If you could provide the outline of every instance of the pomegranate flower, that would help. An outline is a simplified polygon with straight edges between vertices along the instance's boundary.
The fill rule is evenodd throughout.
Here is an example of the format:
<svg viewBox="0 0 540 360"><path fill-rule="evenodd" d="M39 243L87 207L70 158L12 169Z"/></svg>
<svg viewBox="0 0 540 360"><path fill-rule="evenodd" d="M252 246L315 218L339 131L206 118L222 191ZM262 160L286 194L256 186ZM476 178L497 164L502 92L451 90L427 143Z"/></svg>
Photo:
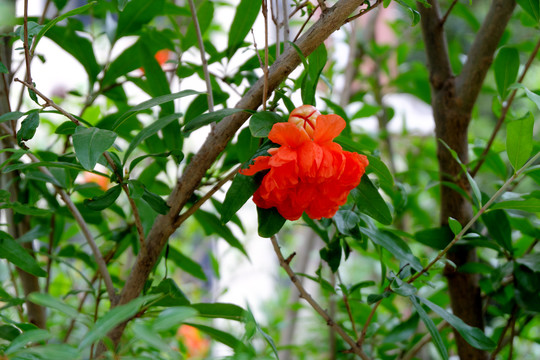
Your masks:
<svg viewBox="0 0 540 360"><path fill-rule="evenodd" d="M241 174L250 176L264 170L270 170L264 177L260 186L253 195L253 200L258 207L265 209L275 207L282 216L289 220L296 220L305 212L311 219L332 218L340 206L346 203L349 192L359 184L368 162L366 156L342 150L341 146L333 141L345 127L345 122L339 115L321 115L313 106L303 105L292 112L287 123L275 123L267 138L282 146L268 150L269 156L259 156L249 168L240 170Z"/></svg>

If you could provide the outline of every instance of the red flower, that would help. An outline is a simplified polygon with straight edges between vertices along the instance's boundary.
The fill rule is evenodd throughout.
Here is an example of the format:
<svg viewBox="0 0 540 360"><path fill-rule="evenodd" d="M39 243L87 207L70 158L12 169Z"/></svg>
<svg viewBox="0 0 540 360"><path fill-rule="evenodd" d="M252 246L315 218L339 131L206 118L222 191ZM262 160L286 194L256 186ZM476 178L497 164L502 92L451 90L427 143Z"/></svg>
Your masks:
<svg viewBox="0 0 540 360"><path fill-rule="evenodd" d="M305 105L292 112L288 123L278 123L274 125L268 136L270 140L282 146L268 150L270 156L259 156L249 168L239 171L245 175L253 175L260 171L269 169L260 186L254 194L253 199L256 205L262 208L276 207L279 213L288 220L296 220L305 212L311 219L332 218L340 206L346 203L349 192L358 185L368 163L366 156L342 150L340 145L332 141L345 127L345 121L337 115L317 115L312 136L306 129L306 124L313 124L312 116L316 110L314 107ZM297 119L304 114L304 122Z"/></svg>

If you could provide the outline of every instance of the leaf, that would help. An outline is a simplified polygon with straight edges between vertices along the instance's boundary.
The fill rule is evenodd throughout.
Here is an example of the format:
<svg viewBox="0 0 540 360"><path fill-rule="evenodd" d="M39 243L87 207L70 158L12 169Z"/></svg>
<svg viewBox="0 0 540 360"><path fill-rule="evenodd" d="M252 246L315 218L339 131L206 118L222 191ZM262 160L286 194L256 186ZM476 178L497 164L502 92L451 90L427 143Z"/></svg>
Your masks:
<svg viewBox="0 0 540 360"><path fill-rule="evenodd" d="M417 25L420 20L420 13L415 9L408 5L406 1L402 0L394 0L405 9L407 10L411 18L411 26L413 26Z"/></svg>
<svg viewBox="0 0 540 360"><path fill-rule="evenodd" d="M532 19L536 21L536 23L540 22L540 2L537 0L517 0L517 2L520 6Z"/></svg>
<svg viewBox="0 0 540 360"><path fill-rule="evenodd" d="M172 246L169 248L168 259L172 261L180 268L186 272L197 278L201 280L206 281L207 279L206 275L201 265L195 261L185 255L173 247Z"/></svg>
<svg viewBox="0 0 540 360"><path fill-rule="evenodd" d="M20 349L24 348L28 343L34 343L43 341L47 340L53 336L47 330L39 329L35 329L33 330L25 331L20 335L15 338L7 348L5 352L8 355L13 353Z"/></svg>
<svg viewBox="0 0 540 360"><path fill-rule="evenodd" d="M533 253L524 255L520 258L516 259L516 262L527 267L533 271L536 272L540 272L540 253Z"/></svg>
<svg viewBox="0 0 540 360"><path fill-rule="evenodd" d="M99 318L86 335L82 339L78 348L81 350L86 348L92 344L106 336L107 336L108 332L121 323L133 317L139 310L144 303L157 298L158 297L154 295L140 297L135 299L126 304L117 306L109 311Z"/></svg>
<svg viewBox="0 0 540 360"><path fill-rule="evenodd" d="M25 114L19 111L12 111L14 112L9 112L5 113L0 116L0 123L8 121L17 120Z"/></svg>
<svg viewBox="0 0 540 360"><path fill-rule="evenodd" d="M119 14L115 40L117 40L126 35L137 33L143 29L143 25L149 23L153 18L162 13L165 0L155 0L151 1L141 0L131 0Z"/></svg>
<svg viewBox="0 0 540 360"><path fill-rule="evenodd" d="M190 121L184 125L183 133L188 134L204 126L212 123L221 121L224 118L233 114L244 111L246 111L242 109L238 109L232 108L234 109L223 109L208 113L203 114L198 116Z"/></svg>
<svg viewBox="0 0 540 360"><path fill-rule="evenodd" d="M128 148L125 153L123 162L125 164L129 156L142 142L162 129L175 120L183 115L179 113L175 113L161 118L149 125L144 127L135 137L131 142Z"/></svg>
<svg viewBox="0 0 540 360"><path fill-rule="evenodd" d="M409 297L412 303L420 317L428 329L428 330L432 336L433 341L439 353L443 359L448 360L448 353L440 334L434 323L422 307L418 300L420 298L414 295Z"/></svg>
<svg viewBox="0 0 540 360"><path fill-rule="evenodd" d="M512 230L511 225L505 211L501 210L494 210L486 212L482 215L482 219L486 226L488 230L491 237L501 246L512 254L513 253L512 244L512 239L511 234Z"/></svg>
<svg viewBox="0 0 540 360"><path fill-rule="evenodd" d="M1 62L0 63L0 74L8 74L9 72L8 68Z"/></svg>
<svg viewBox="0 0 540 360"><path fill-rule="evenodd" d="M26 118L21 122L21 127L17 133L17 138L18 142L32 139L35 134L40 121L39 111L35 110L29 112Z"/></svg>
<svg viewBox="0 0 540 360"><path fill-rule="evenodd" d="M3 258L30 274L40 277L47 277L47 273L40 267L35 258L30 255L26 249L25 249L18 243L10 237L6 236L7 234L0 232L0 258Z"/></svg>
<svg viewBox="0 0 540 360"><path fill-rule="evenodd" d="M374 230L361 227L360 232L365 235L376 244L384 248L396 257L396 258L404 263L408 263L414 270L421 271L423 268L419 260L415 257L407 244L400 238L389 232L385 232L380 230Z"/></svg>
<svg viewBox="0 0 540 360"><path fill-rule="evenodd" d="M282 228L286 221L279 213L276 208L264 209L257 206L258 222L258 235L265 238L269 238L276 234Z"/></svg>
<svg viewBox="0 0 540 360"><path fill-rule="evenodd" d="M461 231L462 230L462 226L460 222L459 224L459 221L451 217L449 217L448 222L450 228L453 233L453 234L457 236Z"/></svg>
<svg viewBox="0 0 540 360"><path fill-rule="evenodd" d="M305 70L305 74L302 82L301 91L301 95L303 104L311 105L315 105L315 96L319 78L322 71L327 61L327 52L324 43L321 43L308 57L308 66Z"/></svg>
<svg viewBox="0 0 540 360"><path fill-rule="evenodd" d="M335 222L339 232L343 234L349 234L352 229L356 228L360 220L359 216L352 210L348 210L340 209L336 213L333 219Z"/></svg>
<svg viewBox="0 0 540 360"><path fill-rule="evenodd" d="M158 213L162 215L166 215L169 212L170 208L169 206L163 198L156 194L152 192L150 192L145 186L144 191L142 195L142 199L154 210Z"/></svg>
<svg viewBox="0 0 540 360"><path fill-rule="evenodd" d="M489 338L478 328L467 325L461 319L445 310L437 305L423 298L419 298L421 301L445 320L458 331L463 338L472 346L478 349L489 351L495 349L496 344Z"/></svg>
<svg viewBox="0 0 540 360"><path fill-rule="evenodd" d="M526 162L529 158L531 154L533 146L533 136L534 118L530 111L525 117L508 122L507 127L507 131L506 146L508 157L515 171L518 171Z"/></svg>
<svg viewBox="0 0 540 360"><path fill-rule="evenodd" d="M499 50L493 64L497 89L501 99L505 99L509 92L509 86L515 82L517 78L520 63L519 58L519 53L517 49L509 47L504 47Z"/></svg>
<svg viewBox="0 0 540 360"><path fill-rule="evenodd" d="M374 173L378 177L381 187L384 188L386 187L391 188L394 186L394 180L391 173L385 163L378 158L371 155L365 155L369 161L369 165L366 169L367 174Z"/></svg>
<svg viewBox="0 0 540 360"><path fill-rule="evenodd" d="M398 277L395 277L393 282L391 283L391 287L392 291L399 295L406 297L408 297L417 293L418 292L417 288L410 284L406 282L405 282Z"/></svg>
<svg viewBox="0 0 540 360"><path fill-rule="evenodd" d="M34 292L30 294L29 293L28 298L32 303L46 307L57 310L63 313L69 317L73 319L78 318L80 314L77 309L73 307L66 304L55 297L45 293Z"/></svg>
<svg viewBox="0 0 540 360"><path fill-rule="evenodd" d="M217 216L213 214L200 209L194 214L195 218L200 224L203 228L206 234L209 235L214 233L218 235L226 241L233 247L239 250L247 256L247 252L245 250L243 246L233 234L231 230L219 220Z"/></svg>
<svg viewBox="0 0 540 360"><path fill-rule="evenodd" d="M272 128L275 123L282 121L282 117L274 112L266 111L254 113L250 119L249 128L253 137L267 137Z"/></svg>
<svg viewBox="0 0 540 360"><path fill-rule="evenodd" d="M366 214L376 220L385 225L390 225L393 220L388 206L366 174L364 174L358 187L350 192L359 211Z"/></svg>
<svg viewBox="0 0 540 360"><path fill-rule="evenodd" d="M529 198L524 200L510 200L498 202L491 206L490 210L501 209L507 209L520 210L530 212L540 212L540 199L533 198Z"/></svg>
<svg viewBox="0 0 540 360"><path fill-rule="evenodd" d="M100 211L105 209L109 207L114 203L121 193L122 189L119 184L109 189L102 195L95 197L91 199L85 199L84 204L90 209L96 211Z"/></svg>
<svg viewBox="0 0 540 360"><path fill-rule="evenodd" d="M41 38L45 35L46 32L59 22L69 17L81 14L85 12L96 4L97 4L97 1L92 1L87 4L69 11L49 21L39 32L36 36L34 42L33 46L36 47ZM62 9L57 6L60 11Z"/></svg>
<svg viewBox="0 0 540 360"><path fill-rule="evenodd" d="M232 218L249 199L257 189L257 184L255 180L252 176L246 176L238 173L234 178L230 187L226 195L221 208L221 221L225 223L229 222Z"/></svg>
<svg viewBox="0 0 540 360"><path fill-rule="evenodd" d="M194 327L210 336L213 339L217 341L230 347L230 348L235 349L242 344L238 339L229 333L207 326L193 323L184 323L187 325Z"/></svg>
<svg viewBox="0 0 540 360"><path fill-rule="evenodd" d="M152 325L152 329L154 332L158 332L172 329L177 330L178 326L186 320L194 317L198 315L198 311L192 307L184 306L177 306L175 307L169 308L162 311L155 319Z"/></svg>
<svg viewBox="0 0 540 360"><path fill-rule="evenodd" d="M240 48L245 38L248 34L254 23L258 15L261 8L262 2L250 0L241 0L237 6L234 18L230 27L227 48L227 57L231 58L236 51Z"/></svg>
<svg viewBox="0 0 540 360"><path fill-rule="evenodd" d="M127 111L121 116L117 119L112 127L113 131L123 124L127 119L141 111L149 109L155 106L160 105L179 98L187 96L200 94L201 93L191 90L185 90L176 93L164 95L152 98L137 105L133 107Z"/></svg>
<svg viewBox="0 0 540 360"><path fill-rule="evenodd" d="M211 318L219 318L223 319L239 321L243 321L246 315L246 310L237 305L233 304L225 303L199 303L189 305L198 312L200 317Z"/></svg>
<svg viewBox="0 0 540 360"><path fill-rule="evenodd" d="M87 170L93 170L100 156L114 144L117 134L112 131L91 127L93 128L87 128L81 126L77 127L73 136L73 144L76 156L83 167Z"/></svg>
<svg viewBox="0 0 540 360"><path fill-rule="evenodd" d="M189 300L181 290L173 279L167 278L160 282L157 286L153 287L149 293L156 295L160 295L158 301L152 304L154 306L163 306L167 307L176 306L182 306L189 305Z"/></svg>
<svg viewBox="0 0 540 360"><path fill-rule="evenodd" d="M77 126L78 125L71 121L65 121L56 128L55 133L56 134L63 134L72 135L77 127Z"/></svg>

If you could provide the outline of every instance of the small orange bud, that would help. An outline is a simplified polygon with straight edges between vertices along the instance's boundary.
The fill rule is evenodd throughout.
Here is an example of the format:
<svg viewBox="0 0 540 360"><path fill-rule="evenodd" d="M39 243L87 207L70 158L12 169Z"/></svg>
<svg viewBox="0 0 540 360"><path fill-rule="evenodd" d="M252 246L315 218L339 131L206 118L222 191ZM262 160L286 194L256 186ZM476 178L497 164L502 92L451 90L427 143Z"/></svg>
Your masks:
<svg viewBox="0 0 540 360"><path fill-rule="evenodd" d="M161 67L167 60L169 60L170 55L170 51L167 49L161 49L163 50L159 50L155 55L155 58Z"/></svg>
<svg viewBox="0 0 540 360"><path fill-rule="evenodd" d="M109 182L109 178L105 176L103 176L90 172L84 172L83 175L83 179L82 183L95 183L99 185L102 190L106 191L108 188Z"/></svg>
<svg viewBox="0 0 540 360"><path fill-rule="evenodd" d="M313 137L313 134L315 127L317 117L322 114L312 105L302 105L292 111L289 117L288 122L295 124L299 128L304 129L309 136L309 137Z"/></svg>

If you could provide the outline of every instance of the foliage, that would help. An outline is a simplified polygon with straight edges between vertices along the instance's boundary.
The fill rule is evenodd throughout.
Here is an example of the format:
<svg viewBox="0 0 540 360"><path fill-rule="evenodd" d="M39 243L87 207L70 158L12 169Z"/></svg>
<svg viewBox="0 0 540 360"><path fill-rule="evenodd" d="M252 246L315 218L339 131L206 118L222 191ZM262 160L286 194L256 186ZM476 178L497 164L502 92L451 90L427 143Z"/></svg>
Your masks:
<svg viewBox="0 0 540 360"><path fill-rule="evenodd" d="M424 346L429 357L446 359L459 351L456 335L475 348L503 358L540 354L538 329L540 318L539 192L540 176L538 130L534 125L540 110L536 37L540 21L538 1L520 1L499 41L490 67L470 117L468 135L471 160L467 162L451 145L425 131L406 128L414 116L399 109L407 103L437 113L433 80L425 63L426 39L422 40L421 13L435 2L389 1L365 2L359 11L362 16L343 25L339 34L304 54L292 34L305 33L330 6L339 7L347 1L288 2L289 22L268 1L195 1L196 15L187 1L97 0L68 11L67 1L54 0L55 17L34 18L22 15L14 28L0 29L8 42L0 47L1 100L0 113L2 188L0 192L0 357L14 359L78 359L89 358L154 359L213 358L224 344L227 359L352 359L413 359ZM368 156L369 164L360 183L332 219L287 221L274 209L257 209L257 234L272 241L279 262L293 282L280 272L274 298L265 301L263 317L256 317L248 305L225 303L210 289L223 273L215 244L224 240L238 255L239 263L249 260L255 208L246 206L264 174L250 177L237 173L276 145L266 138L273 125L287 120L290 112L304 103L314 105L324 114L337 114L346 121L346 128L335 140L344 150ZM450 66L455 75L462 72L475 35L486 18L487 4L442 3ZM38 74L25 72L40 58L48 67L51 40L83 67L85 83L72 83L68 92L59 96L43 93ZM456 273L477 280L483 309L484 328L469 325L452 311L445 277ZM268 78L265 60L277 67L297 56L299 67L262 98L267 101L257 110L236 105L239 98L249 100ZM443 188L449 188L465 200L472 213L466 220L459 213L439 220ZM264 41L263 20L277 27L277 44L254 43L255 35ZM456 265L444 255L463 250L474 251L478 259ZM450 154L460 174L441 174L441 153ZM206 145L199 151L201 140L208 133L223 142ZM306 266L299 258L315 255L315 266ZM308 228L310 241L297 241ZM380 41L379 32L395 40ZM185 179L184 174L198 174L198 179ZM180 192L186 203L174 202Z"/></svg>

